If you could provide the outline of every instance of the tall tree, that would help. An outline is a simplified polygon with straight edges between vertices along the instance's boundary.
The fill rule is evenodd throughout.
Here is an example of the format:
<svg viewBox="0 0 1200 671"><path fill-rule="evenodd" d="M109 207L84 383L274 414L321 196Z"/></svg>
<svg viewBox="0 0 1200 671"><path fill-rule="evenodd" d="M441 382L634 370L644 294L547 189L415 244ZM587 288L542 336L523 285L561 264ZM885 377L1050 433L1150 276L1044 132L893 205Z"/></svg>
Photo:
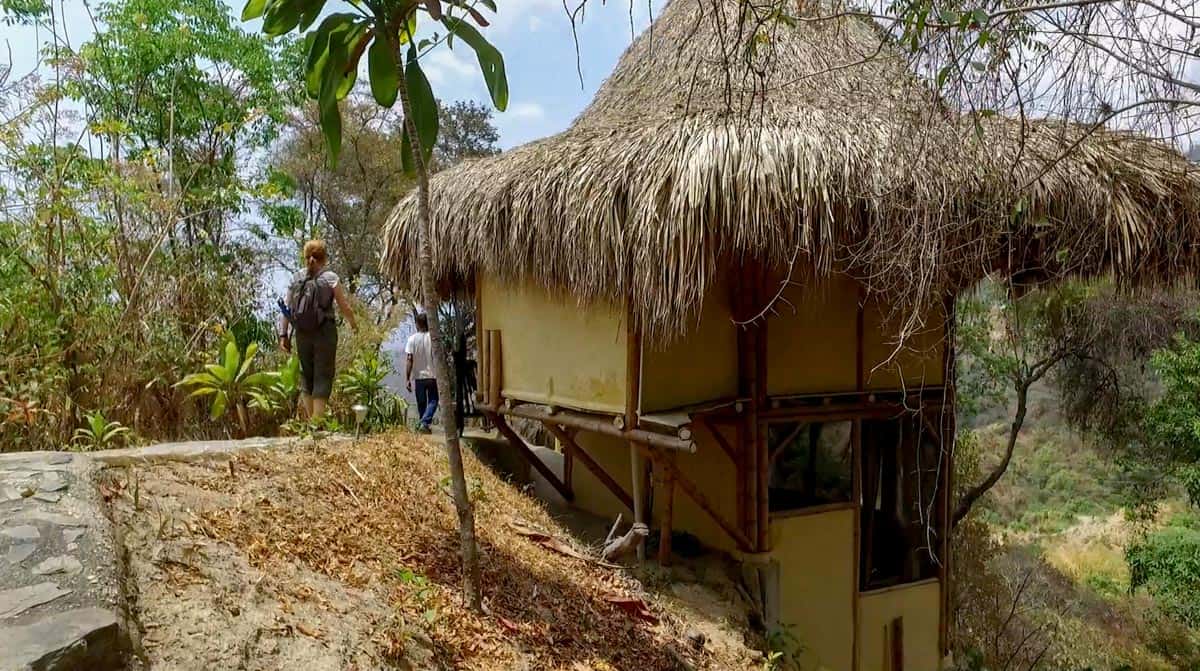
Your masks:
<svg viewBox="0 0 1200 671"><path fill-rule="evenodd" d="M353 89L362 55L367 53L372 93L378 103L389 108L399 99L404 116L403 164L416 175L420 234L419 267L421 297L429 322L439 397L453 399L453 381L444 344L438 309L439 298L432 260L429 188L429 165L438 132L437 101L420 65L420 57L443 42L437 36L417 42L416 33L419 15L439 22L446 32L445 40L467 44L476 54L494 105L502 110L507 106L508 90L502 55L464 17L468 16L478 25L487 26L486 18L466 0L352 0L347 6L354 11L330 14L305 39L309 48L306 70L306 92L318 101L321 124L328 141L332 160L336 162L342 144L342 120L338 103ZM466 603L475 610L481 609L480 573L472 504L468 494L454 410L449 402L440 405L454 501L458 516ZM263 17L263 31L274 36L307 29L325 12L326 0L249 0L243 13L243 20ZM494 0L480 0L480 4L495 12Z"/></svg>
<svg viewBox="0 0 1200 671"><path fill-rule="evenodd" d="M497 144L500 135L492 122L492 110L487 106L471 101L457 101L448 105L439 105L439 131L434 153L436 168L440 170L451 166L464 159L498 154L500 150Z"/></svg>
<svg viewBox="0 0 1200 671"><path fill-rule="evenodd" d="M328 240L339 275L344 278L350 291L369 304L376 302L383 309L391 298L391 282L379 276L379 236L386 219L398 201L414 187L414 180L404 171L401 160L403 124L400 113L360 97L350 97L343 105L343 133L342 154L335 166L324 161L327 150L316 107L307 107L295 113L284 138L274 152L269 182L279 185L263 208L274 234L289 241L284 251L289 265L294 259L296 249L308 239L321 238Z"/></svg>

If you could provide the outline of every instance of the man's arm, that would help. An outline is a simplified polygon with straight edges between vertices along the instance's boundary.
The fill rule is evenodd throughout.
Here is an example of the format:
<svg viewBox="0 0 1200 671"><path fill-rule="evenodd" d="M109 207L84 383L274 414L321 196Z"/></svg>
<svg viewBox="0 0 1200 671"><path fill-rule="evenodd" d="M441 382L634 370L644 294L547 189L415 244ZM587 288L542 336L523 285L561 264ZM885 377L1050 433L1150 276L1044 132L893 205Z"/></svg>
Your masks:
<svg viewBox="0 0 1200 671"><path fill-rule="evenodd" d="M408 391L412 391L412 384L411 377L413 365L413 355L409 352L406 356L405 376L406 382L406 387Z"/></svg>

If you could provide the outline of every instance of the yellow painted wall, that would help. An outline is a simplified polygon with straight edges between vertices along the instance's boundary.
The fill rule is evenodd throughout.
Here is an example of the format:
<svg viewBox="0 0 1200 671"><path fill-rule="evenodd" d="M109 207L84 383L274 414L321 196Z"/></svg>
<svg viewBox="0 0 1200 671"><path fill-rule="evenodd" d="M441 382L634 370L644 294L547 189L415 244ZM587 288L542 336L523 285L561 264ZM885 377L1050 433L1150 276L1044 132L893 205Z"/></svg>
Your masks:
<svg viewBox="0 0 1200 671"><path fill-rule="evenodd" d="M484 329L500 329L503 364L503 394L507 397L533 402L587 410L620 413L625 410L626 331L621 310L609 304L578 305L570 296L553 294L536 285L504 285L483 277L479 287Z"/></svg>
<svg viewBox="0 0 1200 671"><path fill-rule="evenodd" d="M737 333L730 316L728 288L722 283L709 290L702 307L699 320L687 334L666 346L647 343L643 346L641 401L641 411L645 413L681 407L714 399L734 397L737 392Z"/></svg>
<svg viewBox="0 0 1200 671"><path fill-rule="evenodd" d="M823 280L806 280L804 286L790 286L783 296L795 309L783 303L778 315L771 318L768 325L768 394L775 395L854 391L856 383L858 284L847 276L837 275ZM864 307L863 346L865 388L878 390L941 384L943 379L942 343L944 326L940 310L927 314L922 328L909 336L899 354L892 359L901 325L890 318L890 308L876 300L869 300Z"/></svg>
<svg viewBox="0 0 1200 671"><path fill-rule="evenodd" d="M808 670L851 671L853 662L854 628L853 602L856 592L854 573L855 562L853 540L854 512L850 509L810 515L784 517L774 516L771 521L772 556L779 564L779 620L781 625L792 625L792 632L804 648L801 657L801 668Z"/></svg>
<svg viewBox="0 0 1200 671"><path fill-rule="evenodd" d="M858 286L854 281L844 276L834 276L823 281L807 280L805 286L790 286L783 295L795 308L795 314L787 304L781 304L778 315L771 318L767 324L768 358L767 386L769 395L780 395L825 392L854 391L856 384Z"/></svg>
<svg viewBox="0 0 1200 671"><path fill-rule="evenodd" d="M693 454L678 454L676 463L682 475L692 481L725 520L737 526L738 521L736 495L737 490L735 465L707 431L698 427L693 427L697 451ZM674 501L674 529L690 532L707 546L727 551L737 550L737 545L727 533L681 489L677 488ZM731 427L725 430L725 436L730 445L736 445L734 431ZM662 505L656 498L655 506Z"/></svg>
<svg viewBox="0 0 1200 671"><path fill-rule="evenodd" d="M923 323L907 337L897 353L898 336L903 326L898 316L890 314L891 308L877 301L869 301L864 308L864 375L867 389L894 389L941 385L944 378L944 364L943 360L944 320L940 310L933 310L925 315Z"/></svg>
<svg viewBox="0 0 1200 671"><path fill-rule="evenodd" d="M611 519L615 518L617 514L622 514L624 522L632 521L632 514L591 472L581 461L575 460L572 471L572 485L575 497L574 505L589 512ZM628 443L618 438L589 432L581 431L575 437L577 443L615 480L632 496L630 459Z"/></svg>
<svg viewBox="0 0 1200 671"><path fill-rule="evenodd" d="M904 660L904 671L938 671L940 665L939 640L940 585L936 580L922 583L866 593L860 596L859 606L860 628L859 643L860 671L887 671L890 652L885 646L885 630L895 617L902 617Z"/></svg>

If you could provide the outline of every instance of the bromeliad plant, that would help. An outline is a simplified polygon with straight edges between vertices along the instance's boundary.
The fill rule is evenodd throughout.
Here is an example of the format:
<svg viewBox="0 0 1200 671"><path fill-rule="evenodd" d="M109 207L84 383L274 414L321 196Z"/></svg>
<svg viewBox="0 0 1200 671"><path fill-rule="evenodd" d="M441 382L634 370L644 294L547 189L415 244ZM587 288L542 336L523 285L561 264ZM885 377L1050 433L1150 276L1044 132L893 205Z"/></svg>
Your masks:
<svg viewBox="0 0 1200 671"><path fill-rule="evenodd" d="M72 441L73 445L82 450L97 450L108 449L126 441L131 433L129 428L116 421L108 421L102 412L96 411L85 415L86 422L85 426L76 429Z"/></svg>
<svg viewBox="0 0 1200 671"><path fill-rule="evenodd" d="M211 397L210 416L216 420L225 415L230 405L235 408L238 423L242 437L249 433L247 401L252 392L258 392L272 385L273 379L271 372L252 372L253 363L258 351L258 343L250 343L243 354L232 339L228 337L225 341L223 356L215 363L205 365L205 370L185 377L175 386L193 389L189 397Z"/></svg>
<svg viewBox="0 0 1200 671"><path fill-rule="evenodd" d="M293 354L279 371L270 371L265 373L267 381L262 387L248 390L249 401L248 406L269 415L281 415L292 416L295 411L295 401L300 390L300 378L301 372L299 358Z"/></svg>
<svg viewBox="0 0 1200 671"><path fill-rule="evenodd" d="M389 392L384 382L391 369L387 361L376 353L368 353L357 358L349 368L338 377L338 385L340 390L352 399L353 403L362 405L367 408L366 418L363 423L368 430L379 429L403 422L408 407L403 399Z"/></svg>
<svg viewBox="0 0 1200 671"><path fill-rule="evenodd" d="M486 26L488 22L474 6L478 5L496 12L495 0L346 0L346 12L328 14L316 29L306 34L305 90L318 103L320 123L328 144L332 163L336 161L341 146L341 120L338 102L347 96L356 82L359 62L366 53L372 94L378 104L391 108L399 99L404 113L404 135L401 151L404 170L417 176L419 234L418 266L423 307L429 319L435 370L441 398L451 399L451 377L438 317L437 292L430 245L431 230L428 167L438 132L437 102L420 64L421 57L444 42L452 48L457 40L474 50L494 106L503 112L509 99L503 57L472 24ZM464 471L452 403L442 405L442 417L455 506L458 516L463 569L463 595L470 609L482 609L478 552L475 537L473 512ZM263 19L262 31L274 36L307 31L326 10L328 0L247 0L242 20ZM438 23L444 32L419 41L416 37L419 15Z"/></svg>

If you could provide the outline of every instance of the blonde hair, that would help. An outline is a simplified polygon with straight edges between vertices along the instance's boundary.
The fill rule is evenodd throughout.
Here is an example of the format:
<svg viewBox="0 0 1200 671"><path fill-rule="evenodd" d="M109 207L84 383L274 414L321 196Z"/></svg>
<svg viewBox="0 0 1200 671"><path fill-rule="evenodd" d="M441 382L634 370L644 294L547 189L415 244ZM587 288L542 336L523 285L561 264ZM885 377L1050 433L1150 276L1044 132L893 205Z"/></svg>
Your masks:
<svg viewBox="0 0 1200 671"><path fill-rule="evenodd" d="M307 264L310 258L314 258L318 263L325 263L327 260L327 247L325 241L321 240L310 240L304 244L302 259Z"/></svg>

